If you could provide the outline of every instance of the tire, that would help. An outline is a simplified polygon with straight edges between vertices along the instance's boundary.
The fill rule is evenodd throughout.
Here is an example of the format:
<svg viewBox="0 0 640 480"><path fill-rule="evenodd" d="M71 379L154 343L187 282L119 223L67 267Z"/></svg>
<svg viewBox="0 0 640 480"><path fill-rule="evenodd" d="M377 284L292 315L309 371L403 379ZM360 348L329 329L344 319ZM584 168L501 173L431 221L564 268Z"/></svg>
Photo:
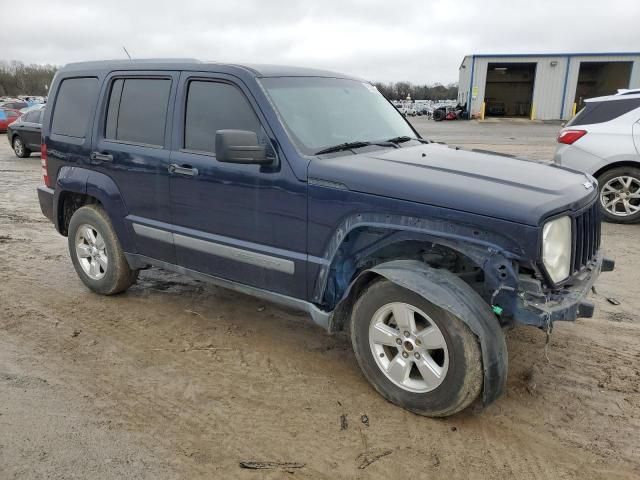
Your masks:
<svg viewBox="0 0 640 480"><path fill-rule="evenodd" d="M26 158L31 155L31 151L25 146L23 141L20 136L16 135L12 142L12 147L16 156L20 158Z"/></svg>
<svg viewBox="0 0 640 480"><path fill-rule="evenodd" d="M104 209L97 205L86 205L75 211L71 218L68 230L68 245L71 258L76 272L85 285L94 292L105 295L113 295L124 291L136 282L139 271L130 269L121 246L110 221Z"/></svg>
<svg viewBox="0 0 640 480"><path fill-rule="evenodd" d="M351 316L351 339L356 358L366 378L385 399L416 414L433 417L442 417L454 414L469 406L481 393L483 381L483 371L479 341L464 322L448 311L434 305L416 293L401 287L385 279L380 279L369 285L356 302ZM402 328L397 331L398 336L388 335L396 322L394 312L397 307L401 317L404 306L412 307L416 336L413 331L408 338ZM397 343L393 347L376 343L371 332L378 331L380 318L385 318L390 307L391 311L382 335L387 343ZM426 376L421 375L426 365L432 365ZM444 343L445 347L426 350L427 342L431 348ZM432 375L431 371L440 371L440 379ZM399 378L407 377L403 384L399 385ZM390 375L394 371L403 373L400 375ZM403 345L397 344L399 338ZM422 369L417 368L420 361Z"/></svg>
<svg viewBox="0 0 640 480"><path fill-rule="evenodd" d="M600 210L604 219L609 222L614 223L620 223L627 224L640 222L640 169L632 166L623 166L608 170L598 176Z"/></svg>
<svg viewBox="0 0 640 480"><path fill-rule="evenodd" d="M436 121L440 121L444 120L446 116L446 112L440 109L436 109L433 113L433 120Z"/></svg>

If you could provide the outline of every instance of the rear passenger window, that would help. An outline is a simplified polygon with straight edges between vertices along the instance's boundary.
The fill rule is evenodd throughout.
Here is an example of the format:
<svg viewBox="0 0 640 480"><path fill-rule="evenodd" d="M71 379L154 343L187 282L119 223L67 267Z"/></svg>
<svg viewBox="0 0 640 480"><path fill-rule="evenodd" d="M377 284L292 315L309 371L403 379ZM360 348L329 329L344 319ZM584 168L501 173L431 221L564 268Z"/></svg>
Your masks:
<svg viewBox="0 0 640 480"><path fill-rule="evenodd" d="M40 111L30 111L25 115L24 120L25 122L34 123L39 123Z"/></svg>
<svg viewBox="0 0 640 480"><path fill-rule="evenodd" d="M216 131L224 129L234 129L255 131L259 139L263 136L261 125L257 117L245 96L239 89L230 84L204 81L191 81L189 84L186 109L184 148L188 150L215 153L215 137Z"/></svg>
<svg viewBox="0 0 640 480"><path fill-rule="evenodd" d="M164 146L166 118L171 85L171 79L125 78L127 79L116 79L112 84L107 113L107 117L105 129L105 138L119 141L157 146Z"/></svg>
<svg viewBox="0 0 640 480"><path fill-rule="evenodd" d="M625 114L640 106L640 98L612 100L597 102L588 102L586 105L566 126L573 126L595 124L607 122Z"/></svg>
<svg viewBox="0 0 640 480"><path fill-rule="evenodd" d="M98 85L98 80L94 77L86 77L84 78L69 78L62 81L59 88L53 114L51 133L56 134L80 138L85 138L91 110L96 100Z"/></svg>

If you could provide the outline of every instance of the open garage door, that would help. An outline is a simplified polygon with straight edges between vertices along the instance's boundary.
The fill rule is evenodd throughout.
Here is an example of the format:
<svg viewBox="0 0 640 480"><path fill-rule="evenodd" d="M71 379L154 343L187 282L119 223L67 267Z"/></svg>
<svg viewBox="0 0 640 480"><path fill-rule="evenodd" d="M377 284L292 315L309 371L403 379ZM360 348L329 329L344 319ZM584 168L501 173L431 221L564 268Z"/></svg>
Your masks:
<svg viewBox="0 0 640 480"><path fill-rule="evenodd" d="M624 88L628 88L629 84L632 67L632 62L581 62L580 66L575 98L575 102L579 111L584 105L584 100L590 98L613 94L619 89Z"/></svg>
<svg viewBox="0 0 640 480"><path fill-rule="evenodd" d="M536 63L489 63L485 90L486 116L510 116L517 117L530 115L536 69Z"/></svg>

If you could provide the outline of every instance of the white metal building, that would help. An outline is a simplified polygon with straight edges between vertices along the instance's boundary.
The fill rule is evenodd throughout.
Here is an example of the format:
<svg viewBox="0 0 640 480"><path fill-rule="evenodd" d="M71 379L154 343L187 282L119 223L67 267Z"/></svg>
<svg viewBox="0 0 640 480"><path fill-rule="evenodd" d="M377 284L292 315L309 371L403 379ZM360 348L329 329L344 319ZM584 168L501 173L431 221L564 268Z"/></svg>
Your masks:
<svg viewBox="0 0 640 480"><path fill-rule="evenodd" d="M467 103L468 110L474 115L497 116L519 116L542 120L569 119L575 111L580 109L585 99L614 93L620 88L640 88L640 52L623 53L571 53L549 54L486 54L466 56L459 68L459 86L458 101L462 104Z"/></svg>

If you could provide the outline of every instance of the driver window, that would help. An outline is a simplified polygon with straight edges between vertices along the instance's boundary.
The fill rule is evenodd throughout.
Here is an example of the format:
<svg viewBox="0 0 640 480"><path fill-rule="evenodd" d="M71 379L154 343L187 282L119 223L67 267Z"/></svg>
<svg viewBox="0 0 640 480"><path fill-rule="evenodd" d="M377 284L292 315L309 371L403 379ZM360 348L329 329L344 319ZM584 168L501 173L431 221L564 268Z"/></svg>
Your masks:
<svg viewBox="0 0 640 480"><path fill-rule="evenodd" d="M185 121L184 138L184 150L215 154L215 134L217 130L230 129L247 130L256 132L260 143L269 144L268 139L254 111L242 92L236 86L226 83L207 81L190 81L188 87Z"/></svg>

